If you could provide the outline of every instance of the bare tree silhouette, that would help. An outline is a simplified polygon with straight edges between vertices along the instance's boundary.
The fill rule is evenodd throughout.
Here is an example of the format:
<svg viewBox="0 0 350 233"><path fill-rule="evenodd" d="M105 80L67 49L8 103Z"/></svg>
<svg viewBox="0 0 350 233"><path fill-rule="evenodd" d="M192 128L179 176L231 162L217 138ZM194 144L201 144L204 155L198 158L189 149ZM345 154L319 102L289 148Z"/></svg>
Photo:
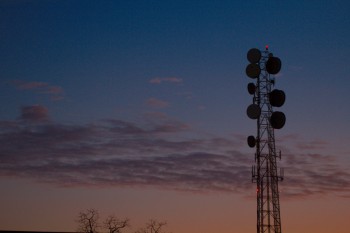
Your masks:
<svg viewBox="0 0 350 233"><path fill-rule="evenodd" d="M84 212L80 212L78 215L77 222L79 224L78 229L79 232L88 233L97 233L99 225L98 226L99 215L98 211L94 209L88 209Z"/></svg>
<svg viewBox="0 0 350 233"><path fill-rule="evenodd" d="M127 218L123 220L121 220L115 217L114 215L109 215L111 216L108 216L106 220L105 220L103 224L105 229L108 229L109 233L121 233L122 229L129 226L129 222L131 222Z"/></svg>
<svg viewBox="0 0 350 233"><path fill-rule="evenodd" d="M150 219L148 223L146 223L146 227L145 228L141 228L134 233L165 233L164 229L163 229L164 227L167 223L163 221L164 222L160 222L154 219Z"/></svg>

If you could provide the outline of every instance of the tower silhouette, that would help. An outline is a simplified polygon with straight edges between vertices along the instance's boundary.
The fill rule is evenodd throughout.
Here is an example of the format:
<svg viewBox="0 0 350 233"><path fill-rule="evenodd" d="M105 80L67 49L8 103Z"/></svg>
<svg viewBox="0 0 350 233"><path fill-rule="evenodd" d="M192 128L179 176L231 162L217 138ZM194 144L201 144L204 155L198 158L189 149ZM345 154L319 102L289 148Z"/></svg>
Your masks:
<svg viewBox="0 0 350 233"><path fill-rule="evenodd" d="M247 114L249 118L257 121L257 136L248 136L247 141L249 146L256 149L255 156L255 164L252 168L252 182L256 183L257 203L257 233L282 233L281 224L278 183L283 180L283 169L278 169L277 164L277 159L281 159L281 152L277 153L275 146L275 139L274 130L283 128L286 118L283 112L278 111L274 111L274 107L281 107L285 101L285 94L282 90L274 89L275 83L274 75L280 71L281 67L281 61L278 57L274 57L269 51L267 45L264 51L254 48L249 50L247 54L247 59L250 62L246 68L246 75L256 81L248 84L248 91L253 97L253 103L247 107Z"/></svg>

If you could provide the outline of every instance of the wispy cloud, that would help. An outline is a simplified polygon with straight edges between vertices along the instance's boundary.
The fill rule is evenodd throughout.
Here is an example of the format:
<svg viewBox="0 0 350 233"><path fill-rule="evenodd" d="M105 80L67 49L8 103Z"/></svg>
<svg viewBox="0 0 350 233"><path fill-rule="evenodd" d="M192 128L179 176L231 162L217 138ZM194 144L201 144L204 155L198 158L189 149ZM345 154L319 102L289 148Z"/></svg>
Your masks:
<svg viewBox="0 0 350 233"><path fill-rule="evenodd" d="M169 103L166 101L162 100L152 97L148 99L147 98L146 103L147 105L153 108L165 108L169 106Z"/></svg>
<svg viewBox="0 0 350 233"><path fill-rule="evenodd" d="M96 186L100 187L121 186L150 186L168 189L195 192L228 192L239 193L244 196L254 195L254 186L251 182L251 167L254 163L254 157L238 150L240 144L245 144L245 138L233 137L184 136L192 133L188 125L160 113L151 113L147 116L155 120L147 120L147 124L139 124L119 119L107 119L94 124L76 125L61 124L50 121L36 123L35 121L29 122L21 119L37 119L48 115L44 107L30 107L28 111L38 112L39 117L30 114L26 116L26 111L24 107L21 116L18 120L0 122L0 176L5 177L30 178L37 181L66 187L75 186ZM350 197L350 172L342 169L333 156L316 153L302 153L285 154L281 164L285 169L285 181L281 183L281 195L285 198L305 198L317 195L336 195L344 197Z"/></svg>
<svg viewBox="0 0 350 233"><path fill-rule="evenodd" d="M164 78L154 78L150 80L149 79L149 83L154 84L160 84L164 82L173 83L181 83L184 81L180 78L172 77L166 77Z"/></svg>
<svg viewBox="0 0 350 233"><path fill-rule="evenodd" d="M36 89L45 88L49 85L47 83L41 82L27 82L19 80L14 80L13 83L19 90L29 90Z"/></svg>
<svg viewBox="0 0 350 233"><path fill-rule="evenodd" d="M48 110L46 107L39 105L34 105L32 106L22 106L21 109L21 114L20 119L25 121L38 122L47 121L49 118L48 114Z"/></svg>
<svg viewBox="0 0 350 233"><path fill-rule="evenodd" d="M50 85L49 83L43 82L35 82L37 81L29 82L21 80L14 80L10 82L19 90L24 90L31 91L35 93L48 95L49 96L51 100L55 101L60 100L64 98L64 90L59 86Z"/></svg>
<svg viewBox="0 0 350 233"><path fill-rule="evenodd" d="M350 194L350 173L339 165L334 158L334 156L310 153L306 154L299 154L288 154L283 157L284 162L283 163L287 176L286 182L282 183L282 195L284 195L288 198L301 197L305 198L310 196L331 194L329 195L345 196Z"/></svg>
<svg viewBox="0 0 350 233"><path fill-rule="evenodd" d="M313 141L308 141L298 142L296 146L299 149L303 150L318 149L324 149L328 144L328 142L321 140L311 140Z"/></svg>

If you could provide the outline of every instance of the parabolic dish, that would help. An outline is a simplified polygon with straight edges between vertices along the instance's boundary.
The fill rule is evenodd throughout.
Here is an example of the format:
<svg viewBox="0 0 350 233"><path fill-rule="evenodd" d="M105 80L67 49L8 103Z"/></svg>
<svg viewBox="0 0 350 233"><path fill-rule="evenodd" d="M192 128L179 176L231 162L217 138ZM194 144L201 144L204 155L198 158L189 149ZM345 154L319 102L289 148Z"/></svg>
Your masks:
<svg viewBox="0 0 350 233"><path fill-rule="evenodd" d="M252 148L255 147L256 143L256 140L254 136L248 136L247 140L248 146Z"/></svg>
<svg viewBox="0 0 350 233"><path fill-rule="evenodd" d="M261 111L260 107L256 104L252 104L248 106L247 110L247 114L250 119L258 119L260 117Z"/></svg>
<svg viewBox="0 0 350 233"><path fill-rule="evenodd" d="M253 95L255 93L256 89L256 87L254 83L248 83L247 89L248 89L249 94Z"/></svg>
<svg viewBox="0 0 350 233"><path fill-rule="evenodd" d="M284 104L286 97L284 91L276 89L273 90L273 91L269 93L269 101L272 106L276 107L280 107Z"/></svg>
<svg viewBox="0 0 350 233"><path fill-rule="evenodd" d="M266 71L271 74L276 74L280 71L281 67L281 60L277 57L270 57L266 63Z"/></svg>
<svg viewBox="0 0 350 233"><path fill-rule="evenodd" d="M260 50L256 48L253 48L249 50L247 54L247 58L250 63L258 63L260 61L261 57L261 52Z"/></svg>
<svg viewBox="0 0 350 233"><path fill-rule="evenodd" d="M248 77L255 79L255 78L259 77L261 70L259 65L257 64L252 63L248 65L247 65L246 69L246 73Z"/></svg>
<svg viewBox="0 0 350 233"><path fill-rule="evenodd" d="M275 129L280 129L285 125L286 119L285 114L282 112L276 111L274 112L273 112L271 116L270 121L271 126Z"/></svg>

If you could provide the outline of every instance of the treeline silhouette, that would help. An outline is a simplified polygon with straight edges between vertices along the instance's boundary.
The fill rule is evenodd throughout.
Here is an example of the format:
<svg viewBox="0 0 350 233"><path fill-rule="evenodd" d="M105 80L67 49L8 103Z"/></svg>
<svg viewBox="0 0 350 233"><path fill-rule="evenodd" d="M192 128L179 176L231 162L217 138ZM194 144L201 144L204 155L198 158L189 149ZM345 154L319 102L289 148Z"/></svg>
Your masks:
<svg viewBox="0 0 350 233"><path fill-rule="evenodd" d="M76 222L78 223L78 227L77 232L86 233L100 233L104 232L113 233L123 233L126 229L130 227L130 219L126 218L121 219L116 217L115 215L110 215L105 219L101 222L100 218L99 213L96 209L87 209L87 210L79 213ZM167 223L164 221L159 221L154 219L150 219L145 225L132 233L166 233L165 229L164 229Z"/></svg>

